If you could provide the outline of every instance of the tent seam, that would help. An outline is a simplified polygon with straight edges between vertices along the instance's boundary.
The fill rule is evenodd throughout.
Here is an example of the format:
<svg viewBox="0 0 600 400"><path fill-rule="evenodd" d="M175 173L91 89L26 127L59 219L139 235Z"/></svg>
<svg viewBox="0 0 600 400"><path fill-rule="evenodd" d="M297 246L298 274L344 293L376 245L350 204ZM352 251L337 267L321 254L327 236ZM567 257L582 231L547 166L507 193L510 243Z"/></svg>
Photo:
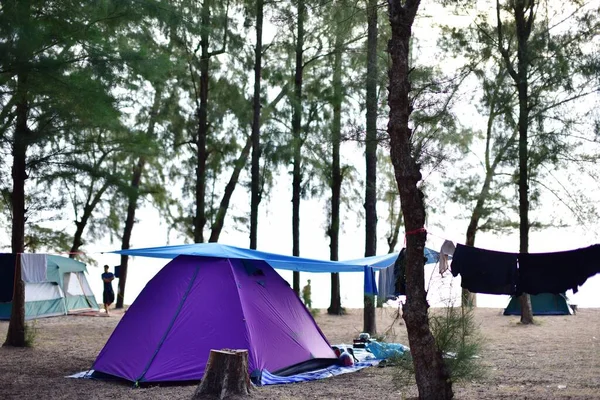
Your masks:
<svg viewBox="0 0 600 400"><path fill-rule="evenodd" d="M181 311L183 306L185 303L198 274L199 270L199 266L195 266L195 270L189 285L179 304L175 314L170 323L159 343L154 353L146 366L140 376L135 382L135 386L138 386L140 381L142 380L154 361L170 332L173 327L175 322Z"/></svg>
<svg viewBox="0 0 600 400"><path fill-rule="evenodd" d="M230 272L234 281L235 286L240 306L242 313L244 328L246 330L248 337L248 351L250 357L251 353L251 343L253 343L252 334L248 326L246 318L246 312L240 293L240 288L238 284L237 276L234 272L234 267L232 263L232 258L226 258L230 268ZM240 258L235 260L241 262ZM258 360L254 360L255 362Z"/></svg>

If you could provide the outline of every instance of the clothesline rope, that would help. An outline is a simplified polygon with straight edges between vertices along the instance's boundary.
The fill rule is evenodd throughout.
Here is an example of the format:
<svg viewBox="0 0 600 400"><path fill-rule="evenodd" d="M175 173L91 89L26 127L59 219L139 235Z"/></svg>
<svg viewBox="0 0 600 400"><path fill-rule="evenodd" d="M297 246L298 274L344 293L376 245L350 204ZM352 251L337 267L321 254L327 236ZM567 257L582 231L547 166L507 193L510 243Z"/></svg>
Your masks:
<svg viewBox="0 0 600 400"><path fill-rule="evenodd" d="M412 235L420 233L427 233L427 232L426 228L422 227L411 231L406 232L405 235Z"/></svg>
<svg viewBox="0 0 600 400"><path fill-rule="evenodd" d="M465 244L460 241L454 240L444 236L441 236L428 230L424 227L413 230L405 232L404 245L406 245L406 236L425 232L428 235L434 236L445 241L447 240L452 242L456 244Z"/></svg>
<svg viewBox="0 0 600 400"><path fill-rule="evenodd" d="M451 239L445 236L442 236L437 234L430 231L428 231L428 235L434 236L438 238L443 240L447 240L452 242L456 244L464 244L462 241Z"/></svg>
<svg viewBox="0 0 600 400"><path fill-rule="evenodd" d="M84 255L89 254L104 254L101 252L43 252L39 253L25 252L20 252L18 253L10 253L13 254L47 254L51 255L68 254Z"/></svg>

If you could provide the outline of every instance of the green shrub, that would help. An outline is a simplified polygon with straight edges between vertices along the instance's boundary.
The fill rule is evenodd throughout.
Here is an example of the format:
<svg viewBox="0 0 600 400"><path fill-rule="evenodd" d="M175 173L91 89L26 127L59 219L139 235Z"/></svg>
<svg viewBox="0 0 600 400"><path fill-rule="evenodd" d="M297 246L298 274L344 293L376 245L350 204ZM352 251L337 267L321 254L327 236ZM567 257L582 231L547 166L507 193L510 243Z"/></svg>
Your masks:
<svg viewBox="0 0 600 400"><path fill-rule="evenodd" d="M469 307L456 307L450 306L443 309L443 312L439 315L430 315L430 326L438 348L444 356L444 360L450 373L453 382L482 379L483 375L483 370L480 364L478 354L481 350L483 345L483 339L479 333L478 328L475 322L473 308Z"/></svg>
<svg viewBox="0 0 600 400"><path fill-rule="evenodd" d="M485 375L478 356L483 346L483 340L479 333L474 318L473 308L467 308L448 306L447 307L430 312L429 319L430 326L437 347L442 353L452 381L455 382L477 380ZM412 357L409 353L388 360L388 365L395 366L394 383L397 388L403 388L415 383L414 377L415 373Z"/></svg>
<svg viewBox="0 0 600 400"><path fill-rule="evenodd" d="M38 330L36 326L36 320L31 321L33 322L28 322L26 323L24 328L25 332L25 346L28 347L33 347L36 341Z"/></svg>

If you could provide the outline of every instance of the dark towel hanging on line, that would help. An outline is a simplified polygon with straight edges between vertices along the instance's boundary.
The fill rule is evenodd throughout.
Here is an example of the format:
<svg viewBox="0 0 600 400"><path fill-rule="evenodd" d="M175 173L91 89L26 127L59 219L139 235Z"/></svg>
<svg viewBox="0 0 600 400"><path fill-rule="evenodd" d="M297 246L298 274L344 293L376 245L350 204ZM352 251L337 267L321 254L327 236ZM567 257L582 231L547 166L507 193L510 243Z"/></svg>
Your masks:
<svg viewBox="0 0 600 400"><path fill-rule="evenodd" d="M567 251L550 253L539 253L519 254L519 277L517 287L517 294L526 293L535 295L542 293L552 293L556 294L563 293L570 289L576 294L579 287L589 278L600 272L600 245L594 245L590 247Z"/></svg>
<svg viewBox="0 0 600 400"><path fill-rule="evenodd" d="M395 287L395 296L402 296L406 295L406 278L405 274L406 268L406 250L404 247L400 252L398 257L394 265Z"/></svg>
<svg viewBox="0 0 600 400"><path fill-rule="evenodd" d="M0 254L0 303L12 302L13 294L15 272L16 260L17 255L13 254Z"/></svg>
<svg viewBox="0 0 600 400"><path fill-rule="evenodd" d="M473 293L496 294L503 294L514 295L516 291L517 275L517 255L513 253L509 253L487 250L458 244L454 253L451 268L453 276L461 275L461 286Z"/></svg>

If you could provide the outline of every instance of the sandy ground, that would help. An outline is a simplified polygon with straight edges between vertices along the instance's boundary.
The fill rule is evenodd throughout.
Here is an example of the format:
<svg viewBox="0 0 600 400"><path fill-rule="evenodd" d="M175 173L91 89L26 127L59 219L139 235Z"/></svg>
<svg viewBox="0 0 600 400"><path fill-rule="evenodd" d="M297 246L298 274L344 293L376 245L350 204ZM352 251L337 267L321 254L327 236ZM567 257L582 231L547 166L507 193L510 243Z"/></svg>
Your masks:
<svg viewBox="0 0 600 400"><path fill-rule="evenodd" d="M520 326L517 317L504 317L498 309L476 309L476 320L485 339L485 347L481 354L481 367L487 375L481 381L455 384L454 391L457 399L600 399L600 309L580 309L576 316L537 317L538 324L534 326ZM110 317L69 316L41 319L36 322L37 335L34 347L25 349L0 348L0 399L189 399L196 386L164 387L134 389L127 385L97 381L66 379L66 375L89 369L96 356L120 319L119 315L114 314ZM256 388L253 397L261 399L371 399L376 400L409 398L416 395L416 387L397 389L393 381L394 372L392 367L379 368L373 367L358 372L314 382ZM349 310L349 314L342 317L327 316L322 313L315 318L331 343L350 342L360 331L362 324L362 310ZM377 311L378 327L380 332L391 327L396 341L407 344L406 331L402 321L393 323L395 311L386 307ZM0 339L5 339L8 322L0 322Z"/></svg>

